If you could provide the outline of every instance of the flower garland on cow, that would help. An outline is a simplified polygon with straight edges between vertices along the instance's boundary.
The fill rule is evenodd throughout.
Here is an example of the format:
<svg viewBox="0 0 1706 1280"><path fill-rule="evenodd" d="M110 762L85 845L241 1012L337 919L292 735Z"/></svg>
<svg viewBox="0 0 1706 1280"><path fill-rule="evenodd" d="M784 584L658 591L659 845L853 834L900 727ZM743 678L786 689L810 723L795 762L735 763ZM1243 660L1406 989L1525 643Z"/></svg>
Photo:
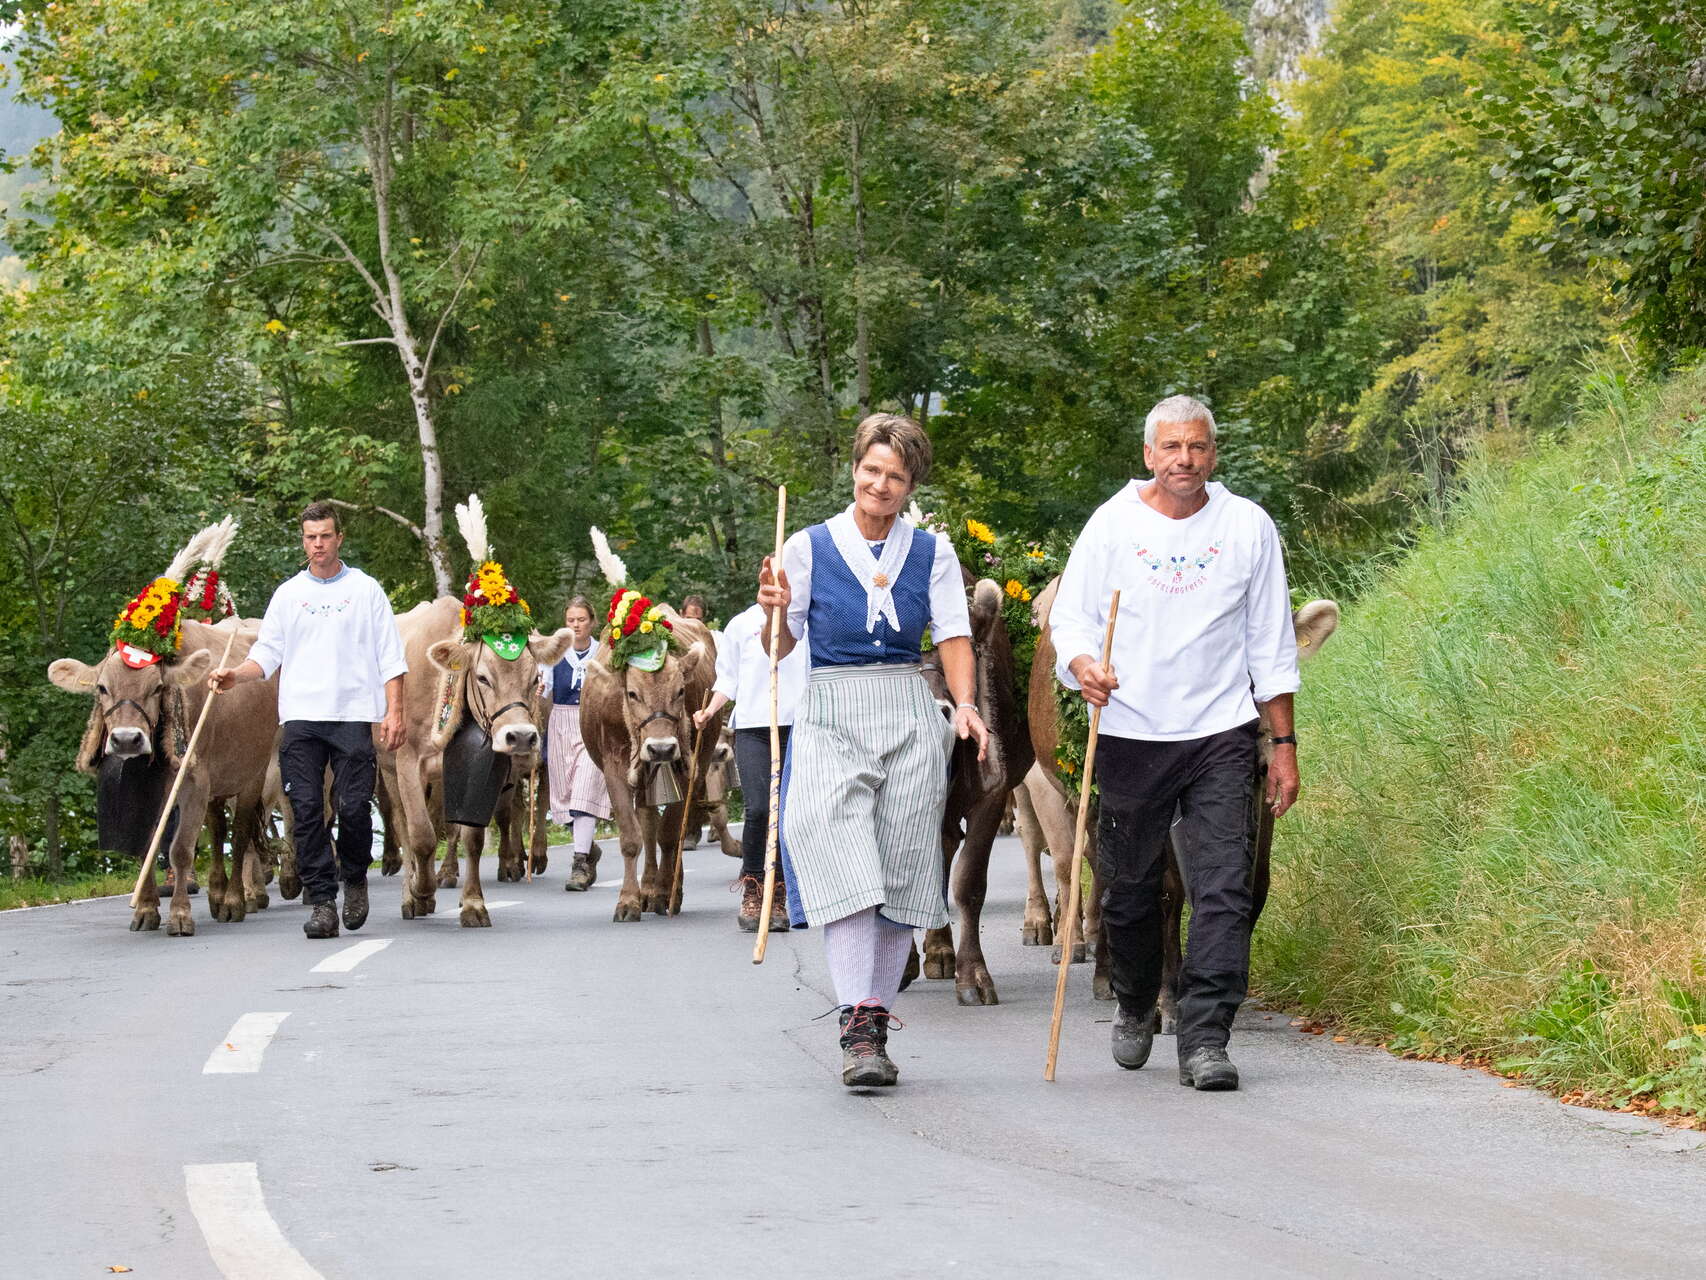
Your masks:
<svg viewBox="0 0 1706 1280"><path fill-rule="evenodd" d="M674 623L664 614L664 609L639 591L625 585L626 567L622 560L614 555L603 532L595 526L590 531L596 558L609 584L615 588L610 600L601 637L610 647L610 668L617 671L628 665L644 671L657 671L662 667L674 640Z"/></svg>

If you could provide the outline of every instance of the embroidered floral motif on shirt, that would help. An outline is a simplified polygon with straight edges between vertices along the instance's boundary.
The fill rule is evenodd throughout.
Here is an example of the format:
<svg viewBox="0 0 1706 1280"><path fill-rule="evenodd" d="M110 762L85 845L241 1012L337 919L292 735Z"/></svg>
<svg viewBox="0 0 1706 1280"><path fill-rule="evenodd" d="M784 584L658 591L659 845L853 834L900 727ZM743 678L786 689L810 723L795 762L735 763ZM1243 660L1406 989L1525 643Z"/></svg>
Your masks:
<svg viewBox="0 0 1706 1280"><path fill-rule="evenodd" d="M1196 554L1163 555L1141 546L1137 551L1138 560L1149 570L1148 583L1165 594L1183 594L1199 589L1208 578L1210 569L1223 549L1219 543L1211 543Z"/></svg>

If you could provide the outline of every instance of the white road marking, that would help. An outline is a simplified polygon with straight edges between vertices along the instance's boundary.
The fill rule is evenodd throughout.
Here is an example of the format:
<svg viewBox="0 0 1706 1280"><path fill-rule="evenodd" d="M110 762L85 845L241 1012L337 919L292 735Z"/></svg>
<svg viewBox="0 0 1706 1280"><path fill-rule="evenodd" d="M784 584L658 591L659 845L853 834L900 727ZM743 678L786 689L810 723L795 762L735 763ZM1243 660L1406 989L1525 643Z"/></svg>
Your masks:
<svg viewBox="0 0 1706 1280"><path fill-rule="evenodd" d="M460 901L447 911L441 909L430 918L437 920L444 920L459 921ZM484 904L488 911L492 911L521 905L521 900L486 900Z"/></svg>
<svg viewBox="0 0 1706 1280"><path fill-rule="evenodd" d="M255 1163L185 1165L185 1183L190 1206L205 1239L213 1261L226 1280L324 1280L288 1242L267 1209Z"/></svg>
<svg viewBox="0 0 1706 1280"><path fill-rule="evenodd" d="M233 1026L224 1041L213 1050L203 1068L203 1074L254 1073L259 1071L264 1053L283 1021L289 1016L289 1012L253 1012L242 1015Z"/></svg>
<svg viewBox="0 0 1706 1280"><path fill-rule="evenodd" d="M351 971L365 959L389 946L394 939L378 938L365 940L336 952L322 960L311 969L311 973L341 973Z"/></svg>

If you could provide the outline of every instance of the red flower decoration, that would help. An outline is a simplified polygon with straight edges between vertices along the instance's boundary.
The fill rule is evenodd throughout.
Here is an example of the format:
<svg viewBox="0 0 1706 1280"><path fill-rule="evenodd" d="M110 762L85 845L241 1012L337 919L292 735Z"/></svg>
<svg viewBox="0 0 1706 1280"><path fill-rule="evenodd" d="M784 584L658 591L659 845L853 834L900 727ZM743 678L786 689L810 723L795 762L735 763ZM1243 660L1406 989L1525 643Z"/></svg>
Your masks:
<svg viewBox="0 0 1706 1280"><path fill-rule="evenodd" d="M463 601L463 605L467 608L473 608L477 606L477 597L471 593L464 596Z"/></svg>
<svg viewBox="0 0 1706 1280"><path fill-rule="evenodd" d="M512 586L508 595L508 603L515 603L519 601L519 596L517 590Z"/></svg>

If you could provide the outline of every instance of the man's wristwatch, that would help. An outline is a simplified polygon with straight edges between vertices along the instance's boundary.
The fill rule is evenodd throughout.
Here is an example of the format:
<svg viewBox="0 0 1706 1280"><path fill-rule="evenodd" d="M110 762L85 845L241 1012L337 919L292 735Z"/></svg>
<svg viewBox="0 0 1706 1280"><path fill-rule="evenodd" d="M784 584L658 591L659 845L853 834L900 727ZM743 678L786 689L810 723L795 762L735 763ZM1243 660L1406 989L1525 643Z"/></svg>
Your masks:
<svg viewBox="0 0 1706 1280"><path fill-rule="evenodd" d="M1288 733L1290 734L1275 736L1270 739L1272 745L1277 745L1290 744L1295 746L1298 742L1295 733Z"/></svg>

